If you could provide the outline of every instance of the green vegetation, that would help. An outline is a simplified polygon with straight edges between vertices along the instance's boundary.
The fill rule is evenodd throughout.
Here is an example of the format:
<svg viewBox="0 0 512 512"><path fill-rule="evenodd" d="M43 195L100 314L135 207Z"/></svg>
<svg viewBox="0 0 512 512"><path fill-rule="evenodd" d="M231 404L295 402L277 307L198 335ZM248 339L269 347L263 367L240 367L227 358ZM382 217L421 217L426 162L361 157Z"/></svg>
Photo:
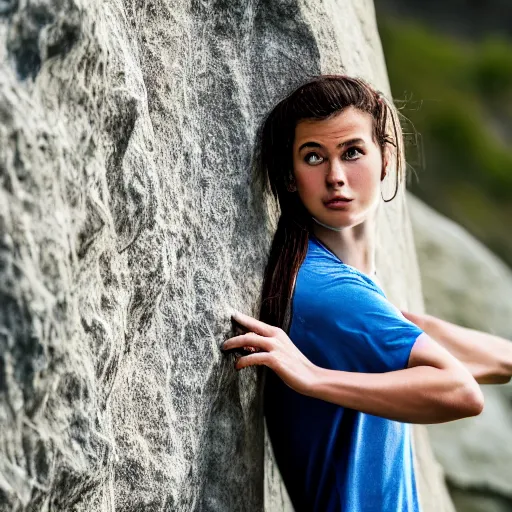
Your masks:
<svg viewBox="0 0 512 512"><path fill-rule="evenodd" d="M409 180L409 189L435 208L467 228L512 267L512 258L512 137L512 42L504 39L492 38L476 43L465 42L435 33L416 23L380 18L379 27L393 94L402 114L410 120L415 129L406 123L408 160L412 165L418 178ZM414 137L414 130L421 136Z"/></svg>

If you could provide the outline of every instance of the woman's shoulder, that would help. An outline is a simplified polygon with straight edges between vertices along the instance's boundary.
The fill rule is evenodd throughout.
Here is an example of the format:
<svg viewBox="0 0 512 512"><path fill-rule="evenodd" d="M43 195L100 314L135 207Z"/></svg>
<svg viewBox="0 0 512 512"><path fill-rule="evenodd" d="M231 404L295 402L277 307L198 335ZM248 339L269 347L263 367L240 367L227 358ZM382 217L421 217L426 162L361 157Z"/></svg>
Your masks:
<svg viewBox="0 0 512 512"><path fill-rule="evenodd" d="M382 291L367 277L363 274L350 268L334 267L329 271L325 269L311 268L307 265L299 270L291 306L294 314L306 321L312 320L329 322L336 318L355 319L372 310L378 310L386 307L383 303L388 301Z"/></svg>
<svg viewBox="0 0 512 512"><path fill-rule="evenodd" d="M348 268L337 267L328 272L326 268L311 268L307 265L300 268L296 281L294 293L294 297L316 302L325 303L326 301L339 303L339 301L360 299L365 300L377 296L381 298L386 298L383 290L370 278L364 274Z"/></svg>

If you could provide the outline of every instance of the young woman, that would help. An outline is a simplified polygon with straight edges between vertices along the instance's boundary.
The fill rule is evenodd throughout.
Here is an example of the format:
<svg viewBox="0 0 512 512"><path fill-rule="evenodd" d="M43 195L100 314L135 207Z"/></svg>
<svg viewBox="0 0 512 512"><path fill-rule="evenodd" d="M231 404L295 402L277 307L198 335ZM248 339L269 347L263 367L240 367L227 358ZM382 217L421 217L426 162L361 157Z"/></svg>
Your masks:
<svg viewBox="0 0 512 512"><path fill-rule="evenodd" d="M506 381L510 366L494 370L496 361L475 342L470 355L464 350L462 333L442 327L446 347L457 353L458 359L428 335L426 316L405 316L387 300L375 276L375 213L381 200L381 187L392 161L396 162L397 190L404 168L402 136L395 108L365 81L345 76L321 76L308 81L275 106L262 123L258 136L258 172L279 203L281 213L265 273L259 321L237 312L232 316L250 332L226 340L223 350L242 348L253 353L238 358L234 366L238 369L253 365L265 365L274 371L267 372L265 384L265 417L276 460L296 511L392 512L419 510L413 462L410 423L437 423L480 414L484 399L475 377L492 382ZM506 341L495 339L499 345L504 354ZM472 364L485 354L484 364Z"/></svg>

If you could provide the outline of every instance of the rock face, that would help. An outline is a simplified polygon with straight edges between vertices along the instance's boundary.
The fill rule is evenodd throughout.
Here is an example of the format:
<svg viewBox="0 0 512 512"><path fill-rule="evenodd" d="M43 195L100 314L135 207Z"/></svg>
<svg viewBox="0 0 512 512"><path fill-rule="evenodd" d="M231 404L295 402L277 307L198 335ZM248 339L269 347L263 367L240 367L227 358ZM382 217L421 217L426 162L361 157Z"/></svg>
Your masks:
<svg viewBox="0 0 512 512"><path fill-rule="evenodd" d="M264 436L261 400L261 369L235 370L218 349L229 329L230 307L256 314L262 274L276 211L251 190L249 167L253 136L258 119L281 94L309 74L344 71L365 77L384 90L388 90L385 68L377 34L372 3L367 0L252 2L193 1L3 0L0 11L0 510L46 511L278 511L291 509ZM421 287L402 193L380 215L379 273L395 303L421 309ZM451 510L436 463L432 460L424 430L418 429L416 438L421 492L425 511Z"/></svg>
<svg viewBox="0 0 512 512"><path fill-rule="evenodd" d="M420 265L426 309L429 313L462 325L512 339L512 271L487 249L458 225L443 217L412 196L409 197L415 239ZM512 446L510 439L512 432L512 383L504 385L487 385L481 386L485 396L485 408L482 414L476 417L429 427L435 453L445 469L457 508L460 512L507 512L512 510Z"/></svg>

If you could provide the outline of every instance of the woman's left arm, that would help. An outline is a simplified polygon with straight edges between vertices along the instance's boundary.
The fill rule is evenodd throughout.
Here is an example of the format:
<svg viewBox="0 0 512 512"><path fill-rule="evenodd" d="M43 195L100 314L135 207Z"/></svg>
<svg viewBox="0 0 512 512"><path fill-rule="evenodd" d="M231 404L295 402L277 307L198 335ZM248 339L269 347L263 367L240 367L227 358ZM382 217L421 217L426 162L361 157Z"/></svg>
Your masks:
<svg viewBox="0 0 512 512"><path fill-rule="evenodd" d="M477 382L481 384L500 384L510 382L512 375L512 342L500 337L490 334L460 326L427 314L415 314L402 310L402 314L440 344L465 365Z"/></svg>

